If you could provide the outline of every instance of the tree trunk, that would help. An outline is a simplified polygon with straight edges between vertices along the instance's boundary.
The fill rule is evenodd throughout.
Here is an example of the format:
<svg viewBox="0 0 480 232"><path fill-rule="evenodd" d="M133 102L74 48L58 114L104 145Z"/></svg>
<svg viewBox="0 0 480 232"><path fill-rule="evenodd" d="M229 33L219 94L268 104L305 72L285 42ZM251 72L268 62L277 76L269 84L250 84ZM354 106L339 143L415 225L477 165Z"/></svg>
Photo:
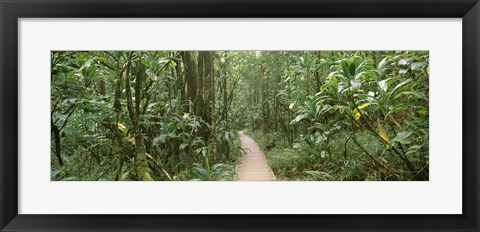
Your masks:
<svg viewBox="0 0 480 232"><path fill-rule="evenodd" d="M204 61L203 65L204 67L203 71L204 79L204 85L205 117L206 115L205 120L211 125L212 125L213 119L213 112L215 105L215 93L214 86L215 88L214 81L214 68L213 57L212 52L202 52L204 57Z"/></svg>
<svg viewBox="0 0 480 232"><path fill-rule="evenodd" d="M51 130L54 134L55 150L55 154L59 163L60 166L63 166L63 161L61 157L61 144L60 131L57 125L54 124L53 120L51 120Z"/></svg>
<svg viewBox="0 0 480 232"><path fill-rule="evenodd" d="M175 67L176 79L176 83L178 91L179 89L178 95L179 93L179 99L182 104L185 99L185 87L184 78L181 71L181 67L178 63ZM179 53L182 54L182 53L183 52Z"/></svg>
<svg viewBox="0 0 480 232"><path fill-rule="evenodd" d="M205 90L204 86L205 78L204 69L205 71L205 64L204 66L206 52L200 51L198 53L197 64L198 84L198 91L197 96L199 105L197 106L198 108L198 116L201 116L204 121L205 119L205 101L204 96Z"/></svg>
<svg viewBox="0 0 480 232"><path fill-rule="evenodd" d="M226 129L227 127L227 117L228 111L227 84L227 61L228 63L227 56L227 52L225 51L222 56L224 60L223 59L222 68L221 68L223 72L222 85L222 91L221 89L223 96L223 107L221 119Z"/></svg>
<svg viewBox="0 0 480 232"><path fill-rule="evenodd" d="M275 106L274 112L275 116L274 125L275 131L277 131L279 130L279 126L278 125L280 122L280 108L281 102L279 98L277 97L275 97ZM279 87L281 83L281 78L279 74L277 74L275 84L275 96L277 96L280 91ZM278 68L280 68L279 66Z"/></svg>
<svg viewBox="0 0 480 232"><path fill-rule="evenodd" d="M141 65L141 58L143 54L141 51L139 58L137 66L137 73L135 83L135 104L133 109L132 102L132 97L130 87L130 66L131 60L133 53L130 54L127 66L126 90L127 98L127 106L132 123L133 127L134 143L136 153L135 156L135 169L138 179L144 181L149 181L153 180L149 173L150 172L146 158L146 154L143 138L139 127L140 109L141 94L142 76L143 71Z"/></svg>
<svg viewBox="0 0 480 232"><path fill-rule="evenodd" d="M100 80L98 83L98 92L101 96L105 96L106 94L106 85L104 80Z"/></svg>
<svg viewBox="0 0 480 232"><path fill-rule="evenodd" d="M265 64L262 64L261 69L261 83L262 111L262 115L263 123L262 127L264 132L268 133L269 129L269 118L268 89L268 76L266 76L266 71L264 65Z"/></svg>
<svg viewBox="0 0 480 232"><path fill-rule="evenodd" d="M192 105L191 109L190 107L190 112L197 114L198 112L197 108L201 108L196 106L200 104L197 97L197 71L195 65L195 63L193 57L193 52L187 51L186 51L182 53L183 57L182 56L185 67L186 78L187 86L187 92L188 100L190 100Z"/></svg>
<svg viewBox="0 0 480 232"><path fill-rule="evenodd" d="M207 58L205 61L205 75L207 78L206 84L207 82L209 85L208 98L209 100L210 98L210 107L209 105L208 109L210 112L211 118L211 122L212 130L210 136L211 134L210 140L216 141L216 119L215 98L215 84L214 67L214 63L213 56L212 52L208 52ZM216 160L217 154L217 147L214 141L213 146L212 151L213 159Z"/></svg>
<svg viewBox="0 0 480 232"><path fill-rule="evenodd" d="M318 71L315 71L314 75L316 80L316 93L320 92L321 86L321 75L320 70L316 70ZM316 65L319 66L321 62L320 63L321 57L321 52L319 51L317 51L317 56Z"/></svg>
<svg viewBox="0 0 480 232"><path fill-rule="evenodd" d="M123 76L123 72L124 71L120 72L117 78L116 83L114 97L114 102L113 107L116 111L117 114L121 112L121 104L120 102L122 90Z"/></svg>
<svg viewBox="0 0 480 232"><path fill-rule="evenodd" d="M222 119L226 128L229 128L227 127L228 113L227 88L227 66L226 68L227 63L225 62L223 66L224 70L224 74L222 86L223 96L223 110Z"/></svg>
<svg viewBox="0 0 480 232"><path fill-rule="evenodd" d="M113 108L115 109L116 119L114 126L114 128L115 132L119 131L117 130L120 116L121 108L120 97L121 99L123 76L123 72L122 70L117 77L115 89L114 101ZM119 133L114 133L114 137L120 149L117 150L117 169L115 179L117 181L120 179L123 166L124 159L123 148L122 138L120 137Z"/></svg>

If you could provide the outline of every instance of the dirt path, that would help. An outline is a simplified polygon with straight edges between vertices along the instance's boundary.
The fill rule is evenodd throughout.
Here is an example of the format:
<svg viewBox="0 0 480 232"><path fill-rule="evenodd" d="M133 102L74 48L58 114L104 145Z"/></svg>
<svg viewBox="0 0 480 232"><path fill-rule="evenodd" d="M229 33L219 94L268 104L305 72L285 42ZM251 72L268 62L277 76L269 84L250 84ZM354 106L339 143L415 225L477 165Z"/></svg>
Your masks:
<svg viewBox="0 0 480 232"><path fill-rule="evenodd" d="M239 137L241 144L246 153L241 159L241 163L237 166L235 180L240 181L275 181L275 176L270 167L267 161L265 156L258 145L251 137L244 134L243 131L238 131Z"/></svg>

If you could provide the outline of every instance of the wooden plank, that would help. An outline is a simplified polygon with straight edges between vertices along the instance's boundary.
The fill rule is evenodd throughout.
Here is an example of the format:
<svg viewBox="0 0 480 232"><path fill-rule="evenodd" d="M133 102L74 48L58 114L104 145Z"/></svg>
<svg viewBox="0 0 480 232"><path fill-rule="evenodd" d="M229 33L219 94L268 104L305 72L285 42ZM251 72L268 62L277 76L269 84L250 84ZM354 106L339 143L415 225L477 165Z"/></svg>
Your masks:
<svg viewBox="0 0 480 232"><path fill-rule="evenodd" d="M268 163L265 156L256 142L250 137L244 134L242 130L238 132L241 144L246 153L241 159L241 163L237 166L235 180L240 181L272 181L276 180L275 176Z"/></svg>

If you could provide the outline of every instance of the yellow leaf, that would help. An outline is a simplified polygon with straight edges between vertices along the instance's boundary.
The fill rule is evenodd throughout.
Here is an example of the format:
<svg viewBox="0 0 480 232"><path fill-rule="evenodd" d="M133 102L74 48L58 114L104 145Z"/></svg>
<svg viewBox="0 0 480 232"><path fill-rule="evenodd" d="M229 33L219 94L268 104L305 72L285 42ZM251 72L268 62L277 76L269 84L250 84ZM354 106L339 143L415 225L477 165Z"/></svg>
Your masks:
<svg viewBox="0 0 480 232"><path fill-rule="evenodd" d="M296 103L290 103L289 108L291 110L292 110L295 104Z"/></svg>
<svg viewBox="0 0 480 232"><path fill-rule="evenodd" d="M323 100L319 100L316 104L317 105L321 105L324 101L325 103L326 99L321 99Z"/></svg>
<svg viewBox="0 0 480 232"><path fill-rule="evenodd" d="M362 109L369 106L370 105L372 104L368 102L366 103L365 103L360 106L358 106L358 109Z"/></svg>
<svg viewBox="0 0 480 232"><path fill-rule="evenodd" d="M300 78L302 81L305 80L305 76L301 76L303 77Z"/></svg>
<svg viewBox="0 0 480 232"><path fill-rule="evenodd" d="M128 130L123 124L119 123L117 123L117 129L118 129L126 135L128 134Z"/></svg>
<svg viewBox="0 0 480 232"><path fill-rule="evenodd" d="M354 109L353 112L354 118L357 122L361 117L361 115L357 109Z"/></svg>
<svg viewBox="0 0 480 232"><path fill-rule="evenodd" d="M170 60L169 63L169 65L173 68L174 68L178 65L177 64L174 60Z"/></svg>
<svg viewBox="0 0 480 232"><path fill-rule="evenodd" d="M380 137L387 143L387 149L389 148L388 144L390 143L390 139L387 134L385 130L380 123L378 119L377 120L378 128Z"/></svg>

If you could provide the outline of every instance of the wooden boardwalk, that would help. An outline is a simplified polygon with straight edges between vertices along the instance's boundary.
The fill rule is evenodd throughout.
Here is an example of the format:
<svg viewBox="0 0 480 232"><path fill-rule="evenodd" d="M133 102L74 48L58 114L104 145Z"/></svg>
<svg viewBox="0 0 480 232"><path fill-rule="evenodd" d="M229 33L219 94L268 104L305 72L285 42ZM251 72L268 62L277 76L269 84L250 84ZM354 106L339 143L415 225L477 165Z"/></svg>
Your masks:
<svg viewBox="0 0 480 232"><path fill-rule="evenodd" d="M240 164L237 166L235 178L236 181L274 181L276 178L267 161L265 156L258 145L251 137L244 134L242 130L238 132L241 145L247 154L242 156Z"/></svg>

